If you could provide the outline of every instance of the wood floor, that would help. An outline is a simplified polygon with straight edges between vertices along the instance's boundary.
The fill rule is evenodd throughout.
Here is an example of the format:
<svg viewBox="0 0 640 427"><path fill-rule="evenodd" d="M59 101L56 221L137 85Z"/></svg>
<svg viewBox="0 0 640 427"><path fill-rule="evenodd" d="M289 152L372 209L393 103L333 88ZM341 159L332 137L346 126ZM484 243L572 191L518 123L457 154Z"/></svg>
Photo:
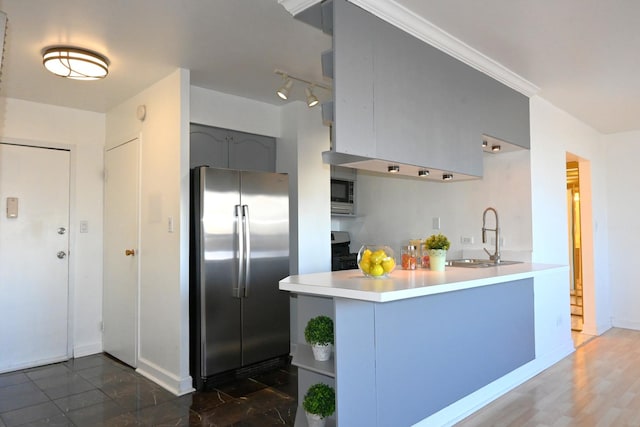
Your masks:
<svg viewBox="0 0 640 427"><path fill-rule="evenodd" d="M640 426L640 331L614 328L602 335L588 341L576 349L575 353L559 362L456 425L461 426L516 426L520 427L565 426Z"/></svg>

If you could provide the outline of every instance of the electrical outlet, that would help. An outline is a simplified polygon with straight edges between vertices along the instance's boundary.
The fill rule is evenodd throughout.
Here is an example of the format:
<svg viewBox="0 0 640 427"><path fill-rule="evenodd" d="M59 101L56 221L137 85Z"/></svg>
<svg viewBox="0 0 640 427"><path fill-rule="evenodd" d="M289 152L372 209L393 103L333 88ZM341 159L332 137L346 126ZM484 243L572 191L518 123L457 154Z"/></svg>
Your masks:
<svg viewBox="0 0 640 427"><path fill-rule="evenodd" d="M460 242L463 244L469 244L469 245L474 243L474 241L473 237L467 236L463 236L460 238Z"/></svg>
<svg viewBox="0 0 640 427"><path fill-rule="evenodd" d="M435 230L439 230L440 228L440 217L433 217L432 220L432 228Z"/></svg>

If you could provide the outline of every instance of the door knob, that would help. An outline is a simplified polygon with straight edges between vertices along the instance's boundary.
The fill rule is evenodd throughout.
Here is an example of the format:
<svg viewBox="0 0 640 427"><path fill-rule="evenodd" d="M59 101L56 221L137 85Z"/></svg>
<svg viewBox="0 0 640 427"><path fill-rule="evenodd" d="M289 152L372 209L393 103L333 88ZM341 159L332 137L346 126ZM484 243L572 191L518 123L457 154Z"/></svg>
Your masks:
<svg viewBox="0 0 640 427"><path fill-rule="evenodd" d="M61 235L65 234L66 230L64 227L60 227L59 229L58 227L57 233Z"/></svg>
<svg viewBox="0 0 640 427"><path fill-rule="evenodd" d="M60 259L64 259L66 257L66 253L64 251L60 251L57 253L57 257Z"/></svg>
<svg viewBox="0 0 640 427"><path fill-rule="evenodd" d="M133 249L126 249L125 251L125 255L128 256L134 256L135 254L135 250Z"/></svg>

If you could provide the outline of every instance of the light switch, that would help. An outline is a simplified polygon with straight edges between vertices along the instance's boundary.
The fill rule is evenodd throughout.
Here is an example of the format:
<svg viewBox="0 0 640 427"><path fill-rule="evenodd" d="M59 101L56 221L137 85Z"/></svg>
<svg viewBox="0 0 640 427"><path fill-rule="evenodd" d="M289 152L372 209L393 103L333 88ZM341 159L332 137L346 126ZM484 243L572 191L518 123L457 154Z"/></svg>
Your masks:
<svg viewBox="0 0 640 427"><path fill-rule="evenodd" d="M172 216L171 216L169 218L168 216L167 226L169 234L174 232L174 221Z"/></svg>
<svg viewBox="0 0 640 427"><path fill-rule="evenodd" d="M6 212L7 218L17 218L18 216L18 198L16 197L7 197L6 202Z"/></svg>
<svg viewBox="0 0 640 427"><path fill-rule="evenodd" d="M80 233L88 233L88 221L86 220L81 220L80 223Z"/></svg>

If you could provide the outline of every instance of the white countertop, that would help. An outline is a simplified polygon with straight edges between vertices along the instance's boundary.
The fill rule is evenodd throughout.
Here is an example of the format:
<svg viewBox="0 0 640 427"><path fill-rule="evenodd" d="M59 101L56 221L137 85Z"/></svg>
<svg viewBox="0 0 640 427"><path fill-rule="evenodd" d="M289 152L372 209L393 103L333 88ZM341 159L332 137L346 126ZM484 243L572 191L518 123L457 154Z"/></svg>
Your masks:
<svg viewBox="0 0 640 427"><path fill-rule="evenodd" d="M395 269L388 278L372 278L366 277L358 270L350 270L299 275L290 276L280 281L279 289L296 293L330 297L338 297L377 302L386 302L478 287L533 277L537 275L568 268L568 266L540 264L523 263L495 267L481 268L449 267L443 272L432 271L427 269L407 270Z"/></svg>

